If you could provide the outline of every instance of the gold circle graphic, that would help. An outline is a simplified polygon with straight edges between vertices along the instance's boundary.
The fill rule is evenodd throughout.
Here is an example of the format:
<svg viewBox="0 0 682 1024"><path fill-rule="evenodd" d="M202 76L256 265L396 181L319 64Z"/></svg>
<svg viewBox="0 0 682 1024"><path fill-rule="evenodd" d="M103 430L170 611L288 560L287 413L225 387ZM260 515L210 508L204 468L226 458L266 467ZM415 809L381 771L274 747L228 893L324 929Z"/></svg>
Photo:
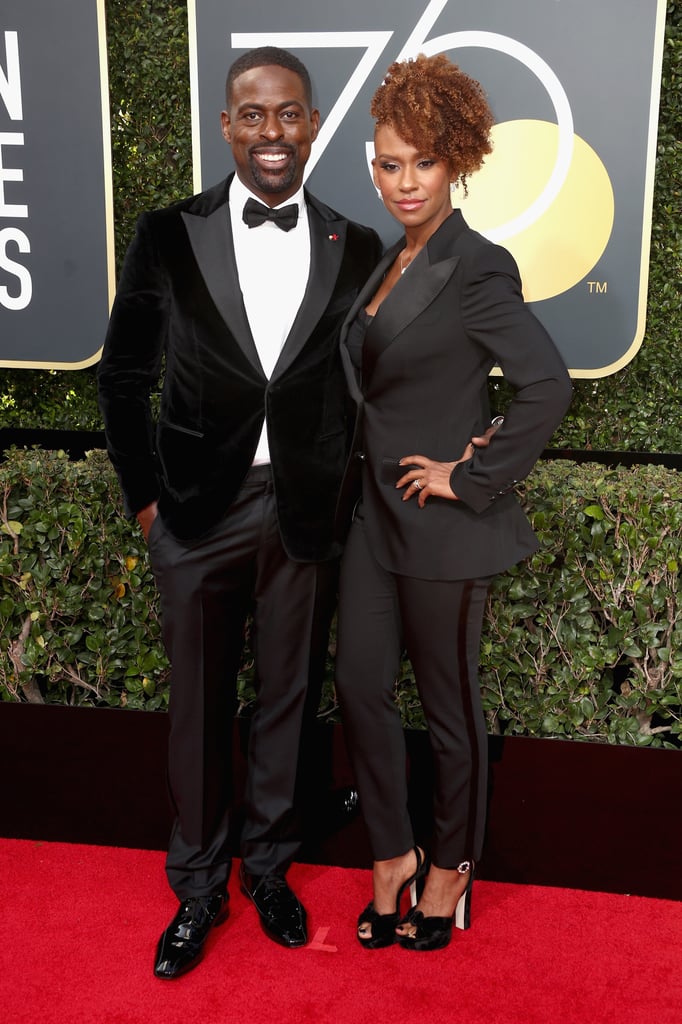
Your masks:
<svg viewBox="0 0 682 1024"><path fill-rule="evenodd" d="M501 241L518 262L526 301L541 301L565 292L589 274L604 252L612 231L614 219L614 196L608 173L597 153L576 134L570 168L561 190L548 210L517 233ZM461 209L469 225L483 234L523 213L544 185L556 159L559 128L550 122L523 119L496 124L492 132L494 148L482 168L469 182L469 196L461 201Z"/></svg>

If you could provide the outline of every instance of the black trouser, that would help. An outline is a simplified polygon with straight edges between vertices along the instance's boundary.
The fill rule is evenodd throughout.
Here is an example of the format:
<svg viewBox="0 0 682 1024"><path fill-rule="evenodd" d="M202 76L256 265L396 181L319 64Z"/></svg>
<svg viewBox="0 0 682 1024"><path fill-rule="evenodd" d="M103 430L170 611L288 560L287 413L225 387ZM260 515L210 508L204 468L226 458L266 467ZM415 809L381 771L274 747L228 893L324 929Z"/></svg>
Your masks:
<svg viewBox="0 0 682 1024"><path fill-rule="evenodd" d="M487 737L477 677L482 623L489 580L453 581L428 581L397 575L380 567L369 548L361 519L355 519L342 561L337 646L337 683L347 741L375 860L400 856L413 846L413 833L408 813L405 744L399 711L394 699L394 687L403 647L410 657L427 722L434 763L434 835L431 853L434 863L441 868L454 868L464 860L480 857L484 831L487 775Z"/></svg>
<svg viewBox="0 0 682 1024"><path fill-rule="evenodd" d="M157 518L150 533L150 555L160 594L164 642L171 662L169 784L176 815L167 858L168 879L179 898L224 890L229 872L228 832L232 785L232 732L246 616L252 612L257 700L250 730L242 851L245 868L254 875L285 870L298 848L300 838L291 831L300 737L310 668L310 637L320 579L328 567L294 562L287 557L280 539L269 467L252 468L224 520L205 536L190 542L178 542Z"/></svg>

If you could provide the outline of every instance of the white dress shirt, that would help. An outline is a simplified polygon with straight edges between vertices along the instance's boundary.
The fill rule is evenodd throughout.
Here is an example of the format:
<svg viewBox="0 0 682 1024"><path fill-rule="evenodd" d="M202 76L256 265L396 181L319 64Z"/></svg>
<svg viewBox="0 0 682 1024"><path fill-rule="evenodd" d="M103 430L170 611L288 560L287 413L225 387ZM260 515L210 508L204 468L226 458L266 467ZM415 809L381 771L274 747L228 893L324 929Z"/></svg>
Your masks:
<svg viewBox="0 0 682 1024"><path fill-rule="evenodd" d="M253 198L260 202L235 175L230 186L229 208L239 282L250 328L264 373L270 378L295 319L304 296L310 271L310 234L303 188L279 206L286 206L296 202L299 206L298 221L294 228L285 232L271 220L251 229L243 221L243 210L247 199ZM270 462L266 419L254 458L254 465Z"/></svg>

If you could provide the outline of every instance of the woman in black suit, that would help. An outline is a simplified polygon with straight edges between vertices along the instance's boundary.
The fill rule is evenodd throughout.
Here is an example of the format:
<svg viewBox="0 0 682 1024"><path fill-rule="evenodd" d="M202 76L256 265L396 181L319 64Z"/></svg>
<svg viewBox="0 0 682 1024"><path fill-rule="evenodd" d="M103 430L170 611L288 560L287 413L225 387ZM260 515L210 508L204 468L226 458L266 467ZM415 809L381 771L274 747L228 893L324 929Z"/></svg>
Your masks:
<svg viewBox="0 0 682 1024"><path fill-rule="evenodd" d="M479 168L490 149L491 113L480 86L443 55L392 64L370 107L376 122L373 179L387 208L404 227L404 237L386 253L352 308L345 325L341 355L358 412L356 461L362 466L362 498L357 507L343 560L338 630L337 683L354 768L374 856L373 898L358 920L358 939L370 949L395 943L415 951L439 948L449 943L453 924L467 928L475 862L482 850L486 794L487 740L477 676L482 621L489 579L535 551L538 545L512 489L531 469L570 402L571 386L564 364L546 331L524 305L517 266L509 253L468 228L459 210L452 209L451 187ZM432 859L415 845L407 807L404 739L393 691L403 647L412 663L430 734L435 773ZM499 431L491 433L487 391L488 374L497 363L515 392ZM414 904L401 920L401 895L410 885Z"/></svg>

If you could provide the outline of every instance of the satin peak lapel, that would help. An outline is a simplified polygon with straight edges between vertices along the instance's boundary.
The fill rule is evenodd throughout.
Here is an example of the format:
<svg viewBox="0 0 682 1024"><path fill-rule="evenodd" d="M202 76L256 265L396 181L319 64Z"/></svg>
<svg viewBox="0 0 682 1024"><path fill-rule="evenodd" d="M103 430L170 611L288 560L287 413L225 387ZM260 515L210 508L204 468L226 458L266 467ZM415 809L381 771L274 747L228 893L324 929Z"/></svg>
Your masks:
<svg viewBox="0 0 682 1024"><path fill-rule="evenodd" d="M459 256L453 256L430 264L428 248L424 247L411 263L408 270L382 303L367 332L363 353L363 380L366 388L379 358L405 328L411 323L432 303L451 277L459 261Z"/></svg>
<svg viewBox="0 0 682 1024"><path fill-rule="evenodd" d="M346 243L347 223L345 219L325 220L308 201L307 206L309 222L311 250L309 278L301 305L272 373L271 381L280 376L292 363L306 343L330 302L341 266Z"/></svg>
<svg viewBox="0 0 682 1024"><path fill-rule="evenodd" d="M356 317L359 310L367 305L376 292L389 267L393 262L398 252L403 248L402 240L395 244L386 251L360 291L346 318L345 324L347 328Z"/></svg>
<svg viewBox="0 0 682 1024"><path fill-rule="evenodd" d="M206 217L183 212L182 216L194 255L209 292L228 329L252 364L263 374L263 370L248 322L238 281L238 276L231 230L228 205L224 204Z"/></svg>

